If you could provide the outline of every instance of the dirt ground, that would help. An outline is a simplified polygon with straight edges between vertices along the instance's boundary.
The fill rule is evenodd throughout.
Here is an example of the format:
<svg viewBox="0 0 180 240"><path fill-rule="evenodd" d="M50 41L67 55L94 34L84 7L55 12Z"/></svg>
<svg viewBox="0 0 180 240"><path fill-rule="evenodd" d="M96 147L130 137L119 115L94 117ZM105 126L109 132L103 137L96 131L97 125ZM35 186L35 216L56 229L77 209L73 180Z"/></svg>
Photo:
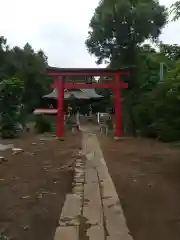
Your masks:
<svg viewBox="0 0 180 240"><path fill-rule="evenodd" d="M134 240L180 240L180 147L178 148L167 144L145 139L125 139L118 142L101 136L99 137L105 158L111 175L114 182L123 207L127 222L129 228Z"/></svg>
<svg viewBox="0 0 180 240"><path fill-rule="evenodd" d="M73 172L73 165L72 163L78 154L81 144L81 135L66 136L64 143L52 137L43 135L39 136L30 134L20 139L9 141L4 141L0 140L0 144L9 143L13 143L17 148L21 148L25 151L14 155L12 154L12 150L8 150L0 152L0 156L4 156L7 161L0 164L0 232L7 236L13 240L52 240L54 235L64 201L66 193L71 192Z"/></svg>

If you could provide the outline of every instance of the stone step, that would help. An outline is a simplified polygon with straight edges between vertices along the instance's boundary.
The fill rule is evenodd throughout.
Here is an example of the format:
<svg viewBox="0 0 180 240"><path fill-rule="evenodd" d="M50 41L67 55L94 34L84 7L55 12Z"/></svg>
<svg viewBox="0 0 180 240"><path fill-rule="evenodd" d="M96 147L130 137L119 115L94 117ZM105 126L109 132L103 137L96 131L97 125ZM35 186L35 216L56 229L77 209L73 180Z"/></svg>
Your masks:
<svg viewBox="0 0 180 240"><path fill-rule="evenodd" d="M58 227L56 230L56 231L55 235L54 240L78 240L79 238L79 228L76 226L69 226L65 227Z"/></svg>
<svg viewBox="0 0 180 240"><path fill-rule="evenodd" d="M62 210L59 222L60 226L75 226L80 224L79 222L79 218L81 214L82 206L81 197L75 194L67 194L66 197L66 199L63 207Z"/></svg>
<svg viewBox="0 0 180 240"><path fill-rule="evenodd" d="M60 227L57 227L54 240L79 240L79 230L81 222L81 219L84 219L87 239L92 240L133 240L129 232L120 202L113 182L109 173L97 138L95 134L91 134L84 132L83 137L83 152L86 157L86 161L85 162L80 159L77 159L75 169L74 180L72 194L67 194L66 199L61 214L59 222Z"/></svg>
<svg viewBox="0 0 180 240"><path fill-rule="evenodd" d="M86 153L88 153L88 158L89 163L85 165L85 180L88 184L85 184L85 192L87 203L83 209L83 213L87 220L91 224L91 228L88 229L87 234L90 233L89 238L95 240L98 233L98 228L93 229L92 227L95 225L99 227L99 229L104 229L103 225L105 222L106 233L105 231L106 236L105 237L109 240L133 240L131 236L127 227L126 222L120 202L119 198L116 191L115 187L110 175L105 161L96 135L90 135L84 132L84 141L86 141ZM93 177L95 180L95 172L97 173L98 179L98 183L93 182ZM90 169L91 164L95 169L93 170L92 166ZM91 151L94 154L90 154ZM103 218L103 220L100 219Z"/></svg>
<svg viewBox="0 0 180 240"><path fill-rule="evenodd" d="M88 226L86 234L89 240L104 240L105 238L104 228L103 221L103 212L102 208L100 192L99 185L98 181L94 182L90 181L93 179L89 178L87 183L85 183L84 188L84 194L83 213L83 218L87 220L86 221L85 224ZM88 170L89 169L85 170L88 171Z"/></svg>
<svg viewBox="0 0 180 240"><path fill-rule="evenodd" d="M98 183L98 179L97 172L95 168L86 168L85 171L85 183L89 183L96 182Z"/></svg>
<svg viewBox="0 0 180 240"><path fill-rule="evenodd" d="M86 235L87 235L89 240L104 240L105 238L104 228L102 226L98 226L98 225L96 226L91 226L87 231Z"/></svg>

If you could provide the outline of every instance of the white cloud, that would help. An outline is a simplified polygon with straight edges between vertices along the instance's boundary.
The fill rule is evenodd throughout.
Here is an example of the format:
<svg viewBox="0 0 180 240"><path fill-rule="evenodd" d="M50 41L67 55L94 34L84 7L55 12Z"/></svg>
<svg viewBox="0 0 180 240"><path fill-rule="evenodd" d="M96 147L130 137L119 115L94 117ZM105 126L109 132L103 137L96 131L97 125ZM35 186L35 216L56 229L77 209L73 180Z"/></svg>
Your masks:
<svg viewBox="0 0 180 240"><path fill-rule="evenodd" d="M84 43L87 36L89 22L92 16L93 12L99 1L100 0L53 0L49 1L39 0L38 1L32 0L0 0L1 11L0 18L0 35L3 35L7 38L10 45L16 45L23 46L27 41L36 49L42 48L48 56L50 64L62 67L91 67L96 66L95 61L88 53ZM169 43L180 43L180 36L178 33L180 29L180 25L176 22L170 24L165 28L161 37L164 42ZM161 0L160 3L168 5L174 2L173 0Z"/></svg>

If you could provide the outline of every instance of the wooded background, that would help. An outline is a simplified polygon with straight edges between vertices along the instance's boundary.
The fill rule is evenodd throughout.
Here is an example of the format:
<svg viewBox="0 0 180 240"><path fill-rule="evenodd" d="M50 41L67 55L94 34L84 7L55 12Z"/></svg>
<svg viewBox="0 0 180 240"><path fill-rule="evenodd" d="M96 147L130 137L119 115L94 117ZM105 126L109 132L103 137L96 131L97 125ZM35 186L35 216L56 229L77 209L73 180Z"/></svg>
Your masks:
<svg viewBox="0 0 180 240"><path fill-rule="evenodd" d="M159 37L163 29L169 21L178 21L180 14L180 2L178 1L168 9L155 0L104 0L99 3L90 22L90 29L86 43L87 49L89 53L97 57L97 63L107 63L107 68L114 68L131 66L135 66L129 77L125 79L129 84L129 90L122 90L124 117L124 123L129 133L135 135L139 134L143 136L157 138L164 141L175 141L180 140L180 45L169 45L159 41ZM48 58L41 49L36 53L28 42L23 49L17 46L10 48L7 44L5 37L0 37L0 79L1 83L0 94L0 111L2 115L4 110L5 100L12 90L13 82L22 86L20 91L15 86L13 91L20 95L19 102L25 106L25 111L29 113L41 104L41 100L43 95L51 91L49 87L52 80L46 76L46 68L48 65ZM108 108L113 108L113 99L112 90L108 89L96 90L106 98L100 103ZM99 81L108 81L108 78L100 78ZM6 97L4 96L5 88L8 93Z"/></svg>

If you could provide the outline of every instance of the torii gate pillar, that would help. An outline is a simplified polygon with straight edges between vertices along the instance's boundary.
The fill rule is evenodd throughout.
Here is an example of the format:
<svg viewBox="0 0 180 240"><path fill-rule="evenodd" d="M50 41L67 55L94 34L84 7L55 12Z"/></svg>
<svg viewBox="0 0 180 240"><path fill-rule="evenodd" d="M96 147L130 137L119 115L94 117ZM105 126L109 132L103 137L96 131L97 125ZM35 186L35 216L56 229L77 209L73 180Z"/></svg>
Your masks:
<svg viewBox="0 0 180 240"><path fill-rule="evenodd" d="M63 137L64 135L64 80L62 76L58 76L60 77L57 77L57 82L56 80L57 86L58 97L57 108L58 108L57 115L57 136L59 137Z"/></svg>
<svg viewBox="0 0 180 240"><path fill-rule="evenodd" d="M120 73L117 73L115 77L114 95L114 103L115 119L115 137L117 138L122 136L123 134L123 128L122 111L122 105L120 93L120 88L118 87L120 79Z"/></svg>

